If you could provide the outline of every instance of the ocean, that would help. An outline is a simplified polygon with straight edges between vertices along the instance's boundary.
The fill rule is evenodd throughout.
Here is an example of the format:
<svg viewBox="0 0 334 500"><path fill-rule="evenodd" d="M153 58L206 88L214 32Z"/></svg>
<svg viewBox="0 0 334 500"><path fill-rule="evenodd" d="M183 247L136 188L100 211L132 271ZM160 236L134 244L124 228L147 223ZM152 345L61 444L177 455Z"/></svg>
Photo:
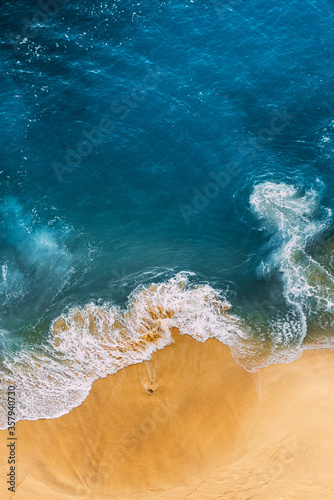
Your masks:
<svg viewBox="0 0 334 500"><path fill-rule="evenodd" d="M1 11L1 62L0 271L0 375L4 391L10 382L17 387L20 419L54 418L66 413L86 399L94 380L149 358L152 353L172 342L171 329L175 327L199 341L215 338L230 346L235 360L249 370L297 358L305 348L333 347L334 269L333 193L334 125L333 61L333 9L326 0L295 1L232 0L132 1L21 0L3 3ZM0 409L0 428L6 427L6 406Z"/></svg>

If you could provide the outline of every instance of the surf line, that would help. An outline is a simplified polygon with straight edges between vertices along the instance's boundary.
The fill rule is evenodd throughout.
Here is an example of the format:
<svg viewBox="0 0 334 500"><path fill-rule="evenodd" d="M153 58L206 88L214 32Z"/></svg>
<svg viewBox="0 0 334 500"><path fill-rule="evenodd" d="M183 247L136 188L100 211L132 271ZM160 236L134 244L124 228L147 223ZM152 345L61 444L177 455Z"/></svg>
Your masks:
<svg viewBox="0 0 334 500"><path fill-rule="evenodd" d="M64 174L73 172L73 169L81 164L83 157L86 157L92 153L94 147L99 146L104 140L104 139L112 134L116 128L116 123L108 117L103 117L97 126L89 131L84 129L81 133L81 138L72 149L70 148L63 161L64 163L53 161L51 165L59 181L62 182ZM122 95L111 103L110 109L118 120L123 121L129 116L131 110L137 109L139 103L144 102L147 97L147 90L154 90L162 81L165 74L161 71L159 66L155 67L148 67L147 72L140 85L133 88L130 93Z"/></svg>

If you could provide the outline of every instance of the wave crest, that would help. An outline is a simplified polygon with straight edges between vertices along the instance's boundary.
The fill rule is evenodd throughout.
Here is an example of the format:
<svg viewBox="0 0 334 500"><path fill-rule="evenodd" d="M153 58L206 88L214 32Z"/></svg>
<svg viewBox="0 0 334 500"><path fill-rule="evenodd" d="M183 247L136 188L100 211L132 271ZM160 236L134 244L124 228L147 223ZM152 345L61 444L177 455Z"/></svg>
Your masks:
<svg viewBox="0 0 334 500"><path fill-rule="evenodd" d="M209 338L215 337L231 345L237 345L237 337L246 335L241 330L239 320L227 311L231 305L209 285L195 286L189 285L187 273L181 273L168 281L145 288L139 288L130 297L128 306L124 311L111 304L100 306L91 303L83 307L74 307L51 324L48 343L44 345L40 353L23 351L14 356L7 356L3 363L4 369L2 376L4 387L14 382L19 396L19 419L55 418L67 413L76 406L80 405L87 396L94 380L116 372L122 368L149 359L153 352L164 347L173 342L172 333L175 327L180 333L192 335L196 340L203 342ZM5 428L5 407L0 408L0 427Z"/></svg>
<svg viewBox="0 0 334 500"><path fill-rule="evenodd" d="M268 279L276 269L282 277L284 295L287 305L290 310L285 320L282 316L273 323L271 329L276 340L288 341L295 339L300 346L307 334L308 320L314 315L320 315L327 311L334 312L334 280L329 267L314 258L308 251L309 244L316 241L332 222L332 211L321 207L318 193L312 189L303 193L293 186L282 183L274 183L269 181L256 185L250 198L250 204L252 209L262 222L263 228L272 235L270 245L272 249L268 258L261 262L259 272Z"/></svg>

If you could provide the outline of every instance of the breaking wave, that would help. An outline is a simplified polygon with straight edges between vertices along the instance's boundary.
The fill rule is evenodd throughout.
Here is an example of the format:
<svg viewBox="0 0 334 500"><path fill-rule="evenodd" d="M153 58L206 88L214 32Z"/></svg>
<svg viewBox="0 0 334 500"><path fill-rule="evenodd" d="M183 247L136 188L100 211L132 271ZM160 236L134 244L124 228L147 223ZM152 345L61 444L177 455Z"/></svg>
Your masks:
<svg viewBox="0 0 334 500"><path fill-rule="evenodd" d="M202 342L215 336L225 343L232 345L236 343L239 335L243 335L237 318L228 312L230 305L210 285L190 286L187 273L181 273L167 282L136 290L129 299L128 307L123 311L109 303L99 307L92 303L82 307L73 308L52 323L48 341L39 352L24 351L12 356L7 355L3 363L2 379L5 387L14 381L19 395L19 419L53 418L63 415L82 403L87 396L94 380L116 372L122 368L149 359L152 353L158 349L162 349L173 341L173 328L177 328L181 334L187 334ZM5 408L0 409L0 428L5 427Z"/></svg>
<svg viewBox="0 0 334 500"><path fill-rule="evenodd" d="M250 203L253 211L261 220L263 227L271 236L269 246L271 250L267 258L261 264L258 271L263 277L270 277L276 270L280 274L283 285L283 292L287 307L286 315L277 318L269 328L276 342L287 343L291 341L301 345L307 333L309 319L315 316L321 317L325 312L333 314L334 302L334 283L329 248L324 253L322 261L313 257L310 252L311 246L324 249L328 244L323 237L324 231L329 228L332 222L332 211L321 207L319 193L313 189L303 192L293 186L282 183L265 182L256 185L250 198Z"/></svg>
<svg viewBox="0 0 334 500"><path fill-rule="evenodd" d="M127 306L123 309L109 302L99 305L90 303L82 307L73 307L52 322L47 339L38 349L25 347L16 352L4 351L1 370L2 388L15 383L19 397L19 419L55 418L65 414L82 403L89 393L94 381L115 373L125 367L149 359L154 352L171 344L177 331L182 335L189 335L199 342L214 338L230 347L235 361L250 371L275 362L288 362L298 357L304 348L310 348L307 338L309 322L315 317L320 325L324 317L329 318L332 327L334 296L333 261L334 240L323 239L324 231L330 227L332 212L321 207L319 195L313 189L303 192L292 186L281 183L265 182L255 186L250 197L250 206L269 236L268 251L258 270L261 276L269 277L276 273L283 284L285 311L277 310L274 318L269 318L266 327L270 338L263 339L237 311L223 292L216 290L208 284L196 285L194 273L182 272L166 281L136 288L129 297ZM53 238L51 233L33 233L34 237L26 235L26 228L22 225L18 235L11 240L20 258L27 258L37 277L42 256L47 262L52 249L53 263L69 266L72 258ZM10 273L9 265L2 264L2 296L8 286L20 293L21 274ZM331 338L322 336L311 347L327 347L332 344ZM0 428L6 428L6 408L0 406ZM11 210L14 222L18 213L14 203ZM7 281L9 273L13 282ZM38 243L38 253L34 246Z"/></svg>

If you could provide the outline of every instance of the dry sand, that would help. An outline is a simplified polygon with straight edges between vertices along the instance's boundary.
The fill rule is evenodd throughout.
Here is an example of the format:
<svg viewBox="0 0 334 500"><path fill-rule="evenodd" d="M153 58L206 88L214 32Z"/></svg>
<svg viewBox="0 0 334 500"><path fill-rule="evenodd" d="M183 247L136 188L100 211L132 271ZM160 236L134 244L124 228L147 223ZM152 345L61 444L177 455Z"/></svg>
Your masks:
<svg viewBox="0 0 334 500"><path fill-rule="evenodd" d="M334 352L330 350L307 351L295 362L270 366L255 373L247 372L233 361L229 348L212 338L203 344L174 332L175 343L155 353L150 361L129 367L94 384L90 395L82 405L59 419L19 422L17 426L18 480L15 495L6 491L4 479L8 470L6 448L7 431L0 431L0 498L22 500L118 499L223 500L303 500L334 499Z"/></svg>

